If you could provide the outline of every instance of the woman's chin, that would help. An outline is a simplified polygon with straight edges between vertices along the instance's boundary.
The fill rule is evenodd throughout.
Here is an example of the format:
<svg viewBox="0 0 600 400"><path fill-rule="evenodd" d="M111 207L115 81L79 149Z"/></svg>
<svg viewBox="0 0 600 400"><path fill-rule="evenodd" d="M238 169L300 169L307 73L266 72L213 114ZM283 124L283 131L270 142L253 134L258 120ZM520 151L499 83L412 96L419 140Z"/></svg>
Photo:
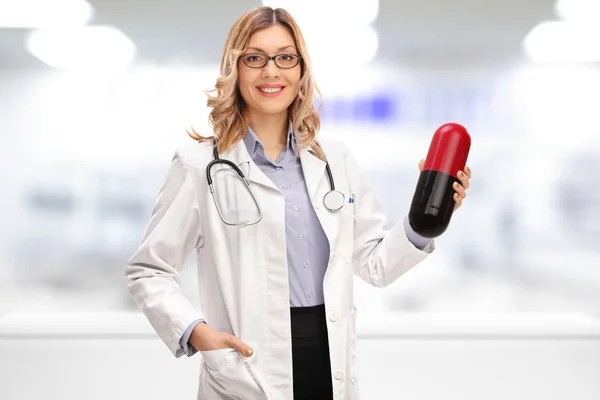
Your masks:
<svg viewBox="0 0 600 400"><path fill-rule="evenodd" d="M261 104L259 108L258 106L258 110L261 114L268 115L277 115L285 113L287 113L288 106L284 104Z"/></svg>

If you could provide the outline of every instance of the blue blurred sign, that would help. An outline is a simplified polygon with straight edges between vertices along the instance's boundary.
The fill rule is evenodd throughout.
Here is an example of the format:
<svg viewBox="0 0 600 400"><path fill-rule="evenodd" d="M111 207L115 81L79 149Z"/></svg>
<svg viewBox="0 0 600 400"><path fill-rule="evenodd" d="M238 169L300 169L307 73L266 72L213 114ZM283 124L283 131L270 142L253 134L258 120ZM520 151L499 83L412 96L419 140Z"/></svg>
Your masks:
<svg viewBox="0 0 600 400"><path fill-rule="evenodd" d="M406 90L394 88L387 91L383 90L354 97L326 97L323 103L321 115L324 123L355 123L397 125L428 125L454 121L468 124L472 124L477 122L486 124L501 123L507 126L515 123L515 115L510 97L503 93L499 94L494 92L493 87L488 85L472 86L468 87L432 84L431 86Z"/></svg>
<svg viewBox="0 0 600 400"><path fill-rule="evenodd" d="M373 123L392 122L398 119L397 111L398 109L398 98L389 94L376 94L354 98L339 97L337 98L327 99L323 105L321 116L325 121L339 122L344 121L359 121Z"/></svg>

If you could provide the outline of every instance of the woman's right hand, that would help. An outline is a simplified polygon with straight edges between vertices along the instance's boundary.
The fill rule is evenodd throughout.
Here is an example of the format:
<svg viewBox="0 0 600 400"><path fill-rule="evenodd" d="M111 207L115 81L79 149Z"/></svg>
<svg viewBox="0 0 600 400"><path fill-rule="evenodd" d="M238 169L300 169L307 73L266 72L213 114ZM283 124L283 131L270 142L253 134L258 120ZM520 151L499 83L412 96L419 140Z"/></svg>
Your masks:
<svg viewBox="0 0 600 400"><path fill-rule="evenodd" d="M238 351L241 355L249 357L253 354L253 350L239 338L228 333L222 332L218 332L203 322L196 325L193 330L190 337L189 342L196 350L200 351L219 350L219 349L232 348Z"/></svg>

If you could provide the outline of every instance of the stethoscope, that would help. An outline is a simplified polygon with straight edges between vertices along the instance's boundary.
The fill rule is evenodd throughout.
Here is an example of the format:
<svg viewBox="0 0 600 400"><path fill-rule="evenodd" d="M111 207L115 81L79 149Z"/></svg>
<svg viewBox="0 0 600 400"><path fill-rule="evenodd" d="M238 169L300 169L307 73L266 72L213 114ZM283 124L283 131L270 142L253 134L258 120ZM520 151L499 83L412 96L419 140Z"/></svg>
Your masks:
<svg viewBox="0 0 600 400"><path fill-rule="evenodd" d="M249 182L240 169L230 160L218 158L219 156L216 143L213 147L213 155L214 159L210 161L206 168L206 173L208 185L216 208L222 221L227 225L243 227L257 223L263 218L263 211L255 195L250 186ZM217 164L224 164L232 168L236 173L249 191L254 202L259 212L258 218L252 221L246 222L230 222L226 221L222 213L215 195L215 190L213 186L213 182L211 176L211 168ZM323 196L323 206L330 212L338 212L344 205L345 199L345 195L339 191L335 189L335 182L329 165L326 159L326 171L330 185L330 190Z"/></svg>

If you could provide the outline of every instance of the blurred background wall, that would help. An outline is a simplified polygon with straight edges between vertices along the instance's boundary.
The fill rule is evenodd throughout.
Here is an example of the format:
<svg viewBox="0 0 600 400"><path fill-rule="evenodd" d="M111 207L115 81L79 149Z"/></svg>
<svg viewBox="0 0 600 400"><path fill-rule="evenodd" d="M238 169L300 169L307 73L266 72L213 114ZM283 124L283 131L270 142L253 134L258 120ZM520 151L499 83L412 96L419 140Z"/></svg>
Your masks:
<svg viewBox="0 0 600 400"><path fill-rule="evenodd" d="M184 130L191 124L203 133L208 131L205 89L211 88L217 75L222 46L230 26L240 14L262 4L286 7L297 19L305 34L324 101L321 136L344 140L365 170L393 224L407 213L418 176L417 162L425 156L434 130L448 120L466 125L473 138L468 164L473 168L472 186L463 207L454 215L449 229L439 238L436 253L384 291L373 289L357 280L357 304L365 312L425 315L551 313L573 313L600 319L600 5L595 0L489 0L423 1L389 0L226 1L182 0L1 0L0 5L0 217L0 314L138 313L124 286L124 265L139 244L174 149L191 142ZM199 307L193 256L183 274L183 289Z"/></svg>

